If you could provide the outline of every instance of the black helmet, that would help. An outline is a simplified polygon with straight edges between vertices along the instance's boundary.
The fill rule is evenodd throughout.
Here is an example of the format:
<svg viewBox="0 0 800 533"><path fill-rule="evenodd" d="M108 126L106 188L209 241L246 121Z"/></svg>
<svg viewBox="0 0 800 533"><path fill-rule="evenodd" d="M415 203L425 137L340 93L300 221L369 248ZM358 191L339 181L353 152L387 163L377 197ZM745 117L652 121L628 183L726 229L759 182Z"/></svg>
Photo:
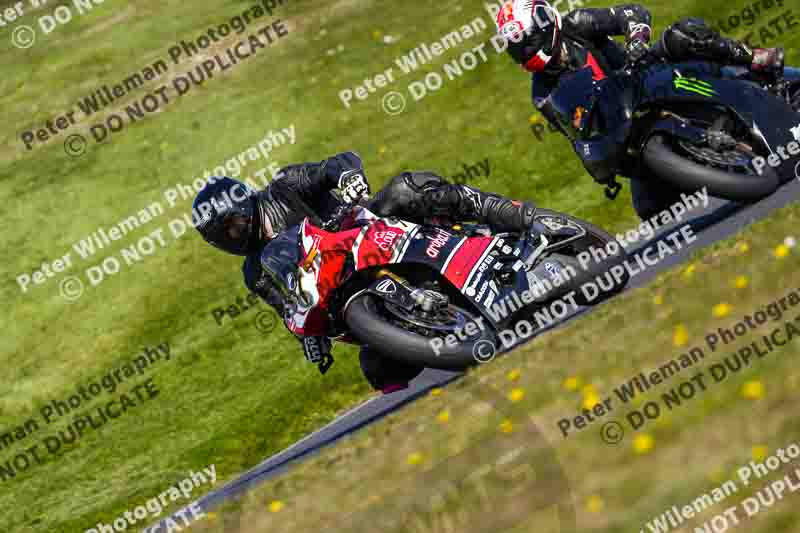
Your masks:
<svg viewBox="0 0 800 533"><path fill-rule="evenodd" d="M193 203L193 211L195 218L195 227L206 241L219 249L235 255L245 255L257 249L260 235L256 194L254 190L243 183L226 177L211 177L206 185L197 195Z"/></svg>

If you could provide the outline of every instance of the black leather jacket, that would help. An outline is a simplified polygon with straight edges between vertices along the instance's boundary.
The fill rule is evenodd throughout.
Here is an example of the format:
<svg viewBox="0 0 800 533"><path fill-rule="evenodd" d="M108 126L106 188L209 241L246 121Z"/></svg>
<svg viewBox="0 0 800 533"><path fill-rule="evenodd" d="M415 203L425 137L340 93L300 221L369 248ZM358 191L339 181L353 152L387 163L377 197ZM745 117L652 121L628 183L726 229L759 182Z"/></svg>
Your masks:
<svg viewBox="0 0 800 533"><path fill-rule="evenodd" d="M533 74L532 98L534 103L539 110L545 107L547 98L556 87L562 74L584 68L591 68L595 79L601 79L612 71L623 67L626 60L625 49L611 37L622 36L628 37L640 24L651 25L651 13L644 7L637 4L625 4L609 8L597 8L577 9L565 15L562 24L562 42L559 53L547 66L543 72ZM673 61L685 61L695 59L707 60L734 65L749 65L752 60L752 51L738 41L724 37L707 25L702 19L689 17L682 19L665 29L660 38L651 48L652 56Z"/></svg>
<svg viewBox="0 0 800 533"><path fill-rule="evenodd" d="M558 84L559 79L564 73L584 68L592 68L595 77L600 78L607 72L625 66L625 50L611 37L618 36L628 36L630 31L638 24L651 25L651 15L647 9L638 4L626 4L610 8L595 8L577 9L565 15L562 22L561 43L559 51L543 71L533 74L533 99L536 106L541 108L545 100Z"/></svg>

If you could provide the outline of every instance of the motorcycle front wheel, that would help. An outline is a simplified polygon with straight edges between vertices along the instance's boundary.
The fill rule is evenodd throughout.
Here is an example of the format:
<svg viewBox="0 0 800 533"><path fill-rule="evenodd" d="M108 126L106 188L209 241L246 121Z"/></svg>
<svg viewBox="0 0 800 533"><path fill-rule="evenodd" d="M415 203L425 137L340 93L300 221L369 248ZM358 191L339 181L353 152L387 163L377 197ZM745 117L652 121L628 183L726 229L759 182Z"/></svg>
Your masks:
<svg viewBox="0 0 800 533"><path fill-rule="evenodd" d="M414 314L395 307L371 293L363 293L352 300L345 311L345 321L353 337L361 343L369 346L383 356L408 364L446 370L462 370L492 359L497 346L496 337L489 324L478 315L449 303L446 308L433 315Z"/></svg>

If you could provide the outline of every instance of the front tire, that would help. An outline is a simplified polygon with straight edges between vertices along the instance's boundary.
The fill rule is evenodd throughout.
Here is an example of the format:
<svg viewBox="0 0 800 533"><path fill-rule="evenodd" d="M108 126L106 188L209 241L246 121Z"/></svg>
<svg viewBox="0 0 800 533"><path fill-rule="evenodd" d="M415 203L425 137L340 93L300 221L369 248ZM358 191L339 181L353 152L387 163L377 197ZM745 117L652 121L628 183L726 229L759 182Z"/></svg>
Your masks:
<svg viewBox="0 0 800 533"><path fill-rule="evenodd" d="M381 299L371 293L364 293L350 302L345 312L345 321L353 337L379 354L407 365L459 371L479 363L472 353L479 343L489 342L496 348L497 344L494 333L485 321L479 321L477 316L450 304L450 307L463 314L464 320L483 325L483 329L475 339L437 346L438 352L434 349L431 337L412 331L414 325L399 323L397 318L391 318Z"/></svg>

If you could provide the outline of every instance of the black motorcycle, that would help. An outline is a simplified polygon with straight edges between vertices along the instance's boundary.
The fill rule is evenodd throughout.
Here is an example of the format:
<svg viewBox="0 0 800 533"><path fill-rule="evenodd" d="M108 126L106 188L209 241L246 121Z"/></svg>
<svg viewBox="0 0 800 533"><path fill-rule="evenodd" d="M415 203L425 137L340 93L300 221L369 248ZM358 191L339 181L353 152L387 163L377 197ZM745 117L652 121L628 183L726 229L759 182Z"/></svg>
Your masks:
<svg viewBox="0 0 800 533"><path fill-rule="evenodd" d="M594 80L590 69L583 69L563 78L552 95L552 111L564 133L573 141L575 150L595 176L606 176L606 195L613 200L622 188L615 176L628 177L655 194L636 207L640 216L645 219L675 202L682 192L692 192L706 187L710 195L738 202L750 203L771 194L782 184L799 176L800 146L800 70L790 69L782 80L759 81L743 68L725 67L705 61L675 64L661 63L642 65L629 65L601 80Z"/></svg>

